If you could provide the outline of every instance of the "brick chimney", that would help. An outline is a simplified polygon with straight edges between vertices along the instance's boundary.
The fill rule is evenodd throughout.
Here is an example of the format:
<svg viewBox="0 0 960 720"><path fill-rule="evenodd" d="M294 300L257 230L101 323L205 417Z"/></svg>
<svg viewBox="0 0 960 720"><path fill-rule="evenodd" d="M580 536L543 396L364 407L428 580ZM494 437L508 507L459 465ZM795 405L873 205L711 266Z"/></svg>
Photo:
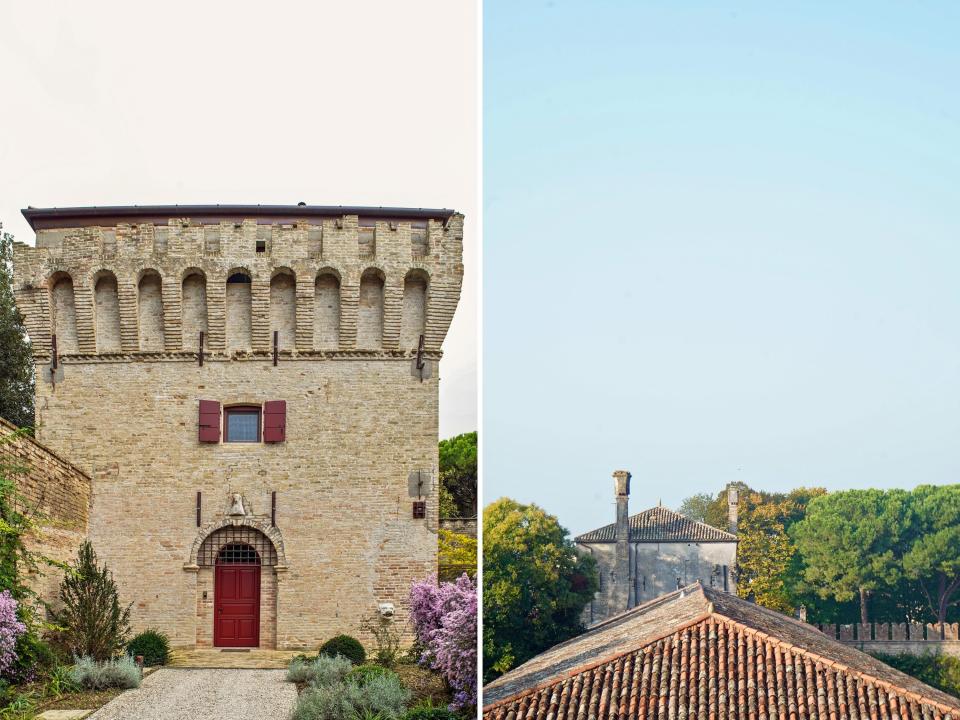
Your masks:
<svg viewBox="0 0 960 720"><path fill-rule="evenodd" d="M619 470L612 473L615 481L615 493L617 508L616 512L615 539L614 586L611 593L612 612L622 612L630 608L635 603L633 581L630 565L629 524L628 502L629 496L631 474L627 471Z"/></svg>
<svg viewBox="0 0 960 720"><path fill-rule="evenodd" d="M739 502L738 493L738 489L734 483L728 484L727 492L728 514L729 532L736 535L738 531L738 506Z"/></svg>

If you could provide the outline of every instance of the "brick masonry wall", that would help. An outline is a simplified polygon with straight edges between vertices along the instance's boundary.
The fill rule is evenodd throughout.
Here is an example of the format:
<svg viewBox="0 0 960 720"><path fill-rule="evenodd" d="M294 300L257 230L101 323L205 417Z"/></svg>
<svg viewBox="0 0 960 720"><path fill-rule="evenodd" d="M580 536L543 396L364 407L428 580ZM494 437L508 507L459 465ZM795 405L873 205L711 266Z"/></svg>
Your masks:
<svg viewBox="0 0 960 720"><path fill-rule="evenodd" d="M201 591L197 574L183 570L198 534L195 518L196 491L202 492L202 524L225 518L232 493L241 493L253 517L269 521L271 492L277 492L277 526L283 538L288 570L278 583L276 635L281 647L313 647L337 632L357 633L363 617L375 611L379 602L394 602L398 608L397 622L405 623L406 592L411 582L432 572L436 562L437 495L433 486L426 520L413 520L407 475L418 468L437 473L437 379L418 381L405 360L364 360L348 361L284 360L276 367L266 360L234 361L208 360L203 367L179 361L127 363L76 363L63 359L63 380L55 386L38 380L38 417L43 441L60 449L94 476L90 537L99 555L112 569L126 601L134 601L133 625L137 630L152 626L166 630L178 646L200 642L211 629L202 625L208 618L195 612ZM197 437L199 399L216 399L225 404L257 404L273 399L287 400L287 441L279 444L200 444Z"/></svg>
<svg viewBox="0 0 960 720"><path fill-rule="evenodd" d="M478 535L478 522L477 518L441 518L440 523L441 529L469 536L476 539Z"/></svg>
<svg viewBox="0 0 960 720"><path fill-rule="evenodd" d="M370 643L359 628L382 601L395 603L397 624L405 629L408 585L436 570L437 496L434 478L425 519L413 520L407 476L418 469L437 475L438 372L440 347L456 306L462 278L462 217L456 214L446 224L431 220L422 228L379 221L363 232L374 241L361 243L357 216L283 225L247 220L200 224L172 217L167 225L92 226L39 232L36 247L15 246L16 297L34 342L37 365L37 413L41 439L93 477L89 534L99 555L111 566L125 600L134 602L133 628L159 627L179 646L204 645L212 640L212 571L192 565L191 551L203 537L196 521L196 492L202 493L202 526L224 522L233 493L242 494L248 523L269 529L271 492L277 493L277 539L282 568L263 567L261 595L261 645L312 649L336 633L349 632ZM287 400L287 439L279 444L199 444L198 403L202 398L235 405ZM98 353L94 283L107 272L115 276L121 352ZM412 272L426 279L425 310L412 301L404 314L404 279ZM404 325L424 324L427 369L423 381L414 369L416 343ZM50 333L58 332L59 367L51 382ZM360 277L378 276L379 292L360 297ZM272 365L272 330L281 330L279 366ZM197 365L199 330L206 331L204 367ZM159 277L159 304L155 287L144 293L142 277ZM248 275L251 283L226 283L238 271ZM156 330L163 327L163 350L157 351Z"/></svg>
<svg viewBox="0 0 960 720"><path fill-rule="evenodd" d="M19 494L23 496L24 509L40 520L41 530L27 541L28 547L54 560L67 562L73 559L80 544L86 536L91 492L91 479L85 473L28 436L18 434L16 427L0 418L0 463L13 479ZM27 581L41 597L52 601L56 598L62 573L54 568L44 567ZM11 472L15 467L23 470Z"/></svg>

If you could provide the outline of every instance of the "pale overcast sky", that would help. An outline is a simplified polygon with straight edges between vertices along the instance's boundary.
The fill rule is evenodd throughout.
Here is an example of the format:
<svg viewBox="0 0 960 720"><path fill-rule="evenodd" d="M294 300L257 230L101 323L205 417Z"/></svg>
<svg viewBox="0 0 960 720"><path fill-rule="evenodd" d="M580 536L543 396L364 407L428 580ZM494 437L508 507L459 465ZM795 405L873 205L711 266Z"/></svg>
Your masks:
<svg viewBox="0 0 960 720"><path fill-rule="evenodd" d="M179 203L340 204L453 208L466 214L465 275L462 298L445 345L441 373L441 438L477 428L478 118L476 3L441 0L335 2L194 2L147 4L124 2L25 2L0 3L0 222L21 241L33 242L32 233L20 214L22 207Z"/></svg>
<svg viewBox="0 0 960 720"><path fill-rule="evenodd" d="M735 479L769 491L816 484L833 489L960 482L960 43L960 5L954 2L700 1L667 2L486 0L484 8L484 501L506 495L543 505L575 533L613 522L613 470L633 470L631 509L677 504L695 492L715 492Z"/></svg>

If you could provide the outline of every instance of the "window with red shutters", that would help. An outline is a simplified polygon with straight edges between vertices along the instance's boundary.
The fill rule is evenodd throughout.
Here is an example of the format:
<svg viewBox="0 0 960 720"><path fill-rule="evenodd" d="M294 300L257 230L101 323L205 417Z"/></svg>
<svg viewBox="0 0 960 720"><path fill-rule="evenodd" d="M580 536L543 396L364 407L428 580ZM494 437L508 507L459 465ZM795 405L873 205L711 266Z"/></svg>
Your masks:
<svg viewBox="0 0 960 720"><path fill-rule="evenodd" d="M198 435L200 443L220 443L221 416L220 403L217 401L205 400L199 400L199 431Z"/></svg>
<svg viewBox="0 0 960 720"><path fill-rule="evenodd" d="M285 441L286 422L286 401L282 400L276 400L274 401L268 401L264 404L263 437L263 441L267 443L276 443Z"/></svg>

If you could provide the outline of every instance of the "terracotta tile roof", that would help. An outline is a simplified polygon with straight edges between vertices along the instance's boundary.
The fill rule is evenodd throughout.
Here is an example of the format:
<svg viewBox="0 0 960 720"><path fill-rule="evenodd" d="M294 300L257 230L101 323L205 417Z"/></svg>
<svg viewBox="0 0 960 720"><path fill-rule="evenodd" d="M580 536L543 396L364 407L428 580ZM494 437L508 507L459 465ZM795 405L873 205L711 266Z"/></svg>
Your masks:
<svg viewBox="0 0 960 720"><path fill-rule="evenodd" d="M694 585L639 606L600 624L580 636L548 650L484 687L484 720L592 720L622 718L707 718L711 720L808 720L874 720L947 720L960 718L960 700L935 689L819 632L815 627L732 596Z"/></svg>
<svg viewBox="0 0 960 720"><path fill-rule="evenodd" d="M630 531L630 541L635 542L736 542L736 536L702 522L695 521L665 507L657 506L629 517ZM599 542L615 542L615 524L611 524L577 536L576 542L584 543Z"/></svg>

